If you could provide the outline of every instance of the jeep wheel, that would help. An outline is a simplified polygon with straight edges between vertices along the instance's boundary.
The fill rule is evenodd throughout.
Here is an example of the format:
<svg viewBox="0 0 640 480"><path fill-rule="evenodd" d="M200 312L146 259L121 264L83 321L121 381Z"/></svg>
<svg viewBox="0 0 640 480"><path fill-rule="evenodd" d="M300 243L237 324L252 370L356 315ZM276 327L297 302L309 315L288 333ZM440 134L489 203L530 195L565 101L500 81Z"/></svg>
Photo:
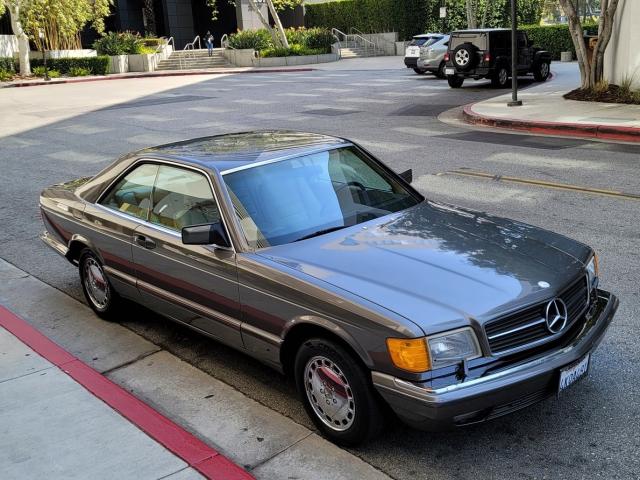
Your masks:
<svg viewBox="0 0 640 480"><path fill-rule="evenodd" d="M541 62L534 67L533 72L534 78L536 81L543 82L547 80L549 76L550 72L550 64L547 62Z"/></svg>
<svg viewBox="0 0 640 480"><path fill-rule="evenodd" d="M447 76L447 80L450 87L453 88L461 88L464 82L464 77L460 77L453 75L449 76Z"/></svg>
<svg viewBox="0 0 640 480"><path fill-rule="evenodd" d="M381 407L371 382L370 372L345 348L329 340L320 338L306 340L297 352L294 369L297 388L306 411L318 429L328 438L340 445L353 446L364 442L376 436L384 426L384 418Z"/></svg>
<svg viewBox="0 0 640 480"><path fill-rule="evenodd" d="M509 76L509 71L505 65L500 65L496 70L494 74L491 79L491 83L493 87L500 88L504 88L508 86Z"/></svg>
<svg viewBox="0 0 640 480"><path fill-rule="evenodd" d="M455 67L460 71L467 71L474 67L476 63L477 59L476 50L477 52L477 47L470 43L463 43L454 50L452 54L452 61Z"/></svg>

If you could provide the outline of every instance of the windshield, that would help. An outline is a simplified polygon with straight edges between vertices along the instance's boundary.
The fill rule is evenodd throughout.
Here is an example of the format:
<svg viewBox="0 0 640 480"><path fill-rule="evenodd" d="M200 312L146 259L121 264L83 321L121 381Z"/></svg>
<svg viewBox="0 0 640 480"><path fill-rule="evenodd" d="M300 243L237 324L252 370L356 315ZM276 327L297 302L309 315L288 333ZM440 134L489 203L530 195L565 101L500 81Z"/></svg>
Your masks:
<svg viewBox="0 0 640 480"><path fill-rule="evenodd" d="M410 44L410 46L419 46L426 47L430 46L439 41L443 37L439 36L432 36L428 37L414 37Z"/></svg>
<svg viewBox="0 0 640 480"><path fill-rule="evenodd" d="M262 248L302 240L333 230L354 225L405 209L420 202L422 198L407 189L396 179L355 147L344 147L227 173L223 177L248 242L254 248Z"/></svg>

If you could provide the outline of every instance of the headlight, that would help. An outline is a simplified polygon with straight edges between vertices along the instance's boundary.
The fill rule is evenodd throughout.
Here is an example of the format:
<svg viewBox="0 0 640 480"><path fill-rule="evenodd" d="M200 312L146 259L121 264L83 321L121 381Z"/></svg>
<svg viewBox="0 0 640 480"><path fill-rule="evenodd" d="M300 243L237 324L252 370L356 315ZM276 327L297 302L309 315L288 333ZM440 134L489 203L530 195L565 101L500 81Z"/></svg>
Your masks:
<svg viewBox="0 0 640 480"><path fill-rule="evenodd" d="M482 355L476 336L471 328L467 327L424 338L409 339L387 338L387 345L393 364L400 369L416 373L428 371L433 369L455 364L465 360L476 358Z"/></svg>
<svg viewBox="0 0 640 480"><path fill-rule="evenodd" d="M462 361L480 357L481 353L477 338L472 329L467 327L461 329L432 336L427 338L432 368L438 368L458 363Z"/></svg>
<svg viewBox="0 0 640 480"><path fill-rule="evenodd" d="M599 267L597 254L594 253L593 257L591 259L588 263L586 267L587 273L589 277L589 281L592 286L596 286L599 273Z"/></svg>

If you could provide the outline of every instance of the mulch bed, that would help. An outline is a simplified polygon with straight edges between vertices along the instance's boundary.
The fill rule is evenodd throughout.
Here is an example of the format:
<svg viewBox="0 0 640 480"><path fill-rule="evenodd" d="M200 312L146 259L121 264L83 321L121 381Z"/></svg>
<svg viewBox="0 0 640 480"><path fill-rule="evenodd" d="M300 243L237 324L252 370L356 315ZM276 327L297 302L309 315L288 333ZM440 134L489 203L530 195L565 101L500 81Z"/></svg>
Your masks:
<svg viewBox="0 0 640 480"><path fill-rule="evenodd" d="M608 90L603 91L576 89L565 94L563 98L572 100L611 103L632 104L640 105L640 92L623 92L621 88L618 85L610 84Z"/></svg>

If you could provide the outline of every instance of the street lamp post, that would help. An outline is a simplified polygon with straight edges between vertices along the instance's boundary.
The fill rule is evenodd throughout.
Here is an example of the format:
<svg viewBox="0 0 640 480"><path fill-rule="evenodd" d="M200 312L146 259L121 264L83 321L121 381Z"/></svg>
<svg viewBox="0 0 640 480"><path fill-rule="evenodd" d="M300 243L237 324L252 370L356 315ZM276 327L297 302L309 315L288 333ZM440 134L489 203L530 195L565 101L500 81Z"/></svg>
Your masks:
<svg viewBox="0 0 640 480"><path fill-rule="evenodd" d="M49 81L50 79L48 72L47 64L46 51L44 43L44 39L45 37L44 32L41 28L39 31L39 37L41 42L42 48L43 61L45 73L44 78L45 81Z"/></svg>
<svg viewBox="0 0 640 480"><path fill-rule="evenodd" d="M511 0L511 22L512 30L511 34L512 36L511 40L512 54L511 62L512 72L512 100L506 105L511 106L522 106L522 101L518 99L518 74L517 67L518 59L517 36L517 0Z"/></svg>

